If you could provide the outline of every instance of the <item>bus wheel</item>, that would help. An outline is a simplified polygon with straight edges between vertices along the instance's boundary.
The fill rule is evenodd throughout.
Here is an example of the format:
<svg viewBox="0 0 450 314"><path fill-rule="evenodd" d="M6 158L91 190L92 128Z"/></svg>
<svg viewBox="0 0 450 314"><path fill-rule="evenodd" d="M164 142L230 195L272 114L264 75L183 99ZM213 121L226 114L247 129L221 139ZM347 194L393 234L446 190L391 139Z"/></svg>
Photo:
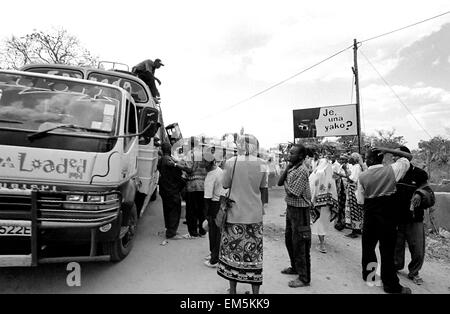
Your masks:
<svg viewBox="0 0 450 314"><path fill-rule="evenodd" d="M137 228L138 219L136 205L134 204L127 216L122 221L120 232L116 240L105 244L105 254L110 255L113 262L118 262L124 259L130 253L133 246Z"/></svg>

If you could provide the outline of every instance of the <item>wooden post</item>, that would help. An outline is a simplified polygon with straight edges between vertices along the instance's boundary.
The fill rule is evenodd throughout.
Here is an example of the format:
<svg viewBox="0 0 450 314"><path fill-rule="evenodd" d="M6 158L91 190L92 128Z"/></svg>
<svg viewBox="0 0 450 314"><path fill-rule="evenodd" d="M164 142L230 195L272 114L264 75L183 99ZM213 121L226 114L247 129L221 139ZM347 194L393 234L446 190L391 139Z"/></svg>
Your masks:
<svg viewBox="0 0 450 314"><path fill-rule="evenodd" d="M353 47L354 53L354 64L353 71L355 78L356 103L357 121L357 129L358 149L359 153L361 154L361 126L360 109L360 105L359 84L358 66L357 61L357 41L355 38Z"/></svg>

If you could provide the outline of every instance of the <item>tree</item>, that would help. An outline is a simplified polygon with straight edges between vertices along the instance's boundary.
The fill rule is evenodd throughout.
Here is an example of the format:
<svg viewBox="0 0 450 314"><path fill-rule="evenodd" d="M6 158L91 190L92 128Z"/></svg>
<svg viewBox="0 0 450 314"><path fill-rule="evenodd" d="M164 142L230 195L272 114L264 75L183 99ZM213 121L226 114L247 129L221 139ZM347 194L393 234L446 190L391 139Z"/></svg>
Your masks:
<svg viewBox="0 0 450 314"><path fill-rule="evenodd" d="M357 136L342 136L337 140L338 144L338 150L342 152L354 152L358 150L358 147ZM362 137L364 138L364 134Z"/></svg>
<svg viewBox="0 0 450 314"><path fill-rule="evenodd" d="M450 147L450 140L446 139L441 136L436 136L431 139L427 141L421 140L418 145L419 151L417 157L418 159L422 159L424 161L426 169L431 178L433 168L447 166L449 161Z"/></svg>
<svg viewBox="0 0 450 314"><path fill-rule="evenodd" d="M49 63L64 64L82 66L96 66L98 62L98 57L94 56L86 49L82 47L78 38L68 33L68 31L62 28L54 28L50 31L34 30L30 33L19 37L13 35L9 38L5 39L1 48L0 66L9 69L18 69L26 64L33 63Z"/></svg>
<svg viewBox="0 0 450 314"><path fill-rule="evenodd" d="M390 130L376 130L376 134L367 136L364 139L365 144L369 144L372 146L380 147L395 148L406 144L406 141L403 136L395 135L396 131L397 130L394 129Z"/></svg>

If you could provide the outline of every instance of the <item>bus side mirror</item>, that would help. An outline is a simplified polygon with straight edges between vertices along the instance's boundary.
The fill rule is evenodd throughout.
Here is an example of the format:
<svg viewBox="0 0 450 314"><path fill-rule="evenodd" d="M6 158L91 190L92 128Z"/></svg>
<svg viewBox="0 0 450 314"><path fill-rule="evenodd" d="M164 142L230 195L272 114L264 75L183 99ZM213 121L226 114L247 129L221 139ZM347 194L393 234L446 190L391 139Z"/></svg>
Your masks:
<svg viewBox="0 0 450 314"><path fill-rule="evenodd" d="M154 108L147 107L143 108L140 116L139 127L139 132L145 132L141 135L146 138L151 138L155 136L158 130L161 125L158 121L159 115L159 111L155 108Z"/></svg>

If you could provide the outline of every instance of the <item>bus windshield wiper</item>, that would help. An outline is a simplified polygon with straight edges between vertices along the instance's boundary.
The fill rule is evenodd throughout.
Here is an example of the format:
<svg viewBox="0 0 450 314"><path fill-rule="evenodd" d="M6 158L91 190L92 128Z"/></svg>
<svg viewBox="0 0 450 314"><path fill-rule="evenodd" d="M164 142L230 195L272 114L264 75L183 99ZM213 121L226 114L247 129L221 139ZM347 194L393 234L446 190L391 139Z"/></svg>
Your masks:
<svg viewBox="0 0 450 314"><path fill-rule="evenodd" d="M88 128L72 124L62 124L45 130L34 133L28 136L28 140L32 140L43 137L50 132L54 130L63 128L66 129L75 129L85 131L101 132L105 132L108 133L108 131L100 130L98 129Z"/></svg>
<svg viewBox="0 0 450 314"><path fill-rule="evenodd" d="M23 122L21 121L16 120L4 119L0 119L0 122L11 123L19 124L23 124Z"/></svg>

